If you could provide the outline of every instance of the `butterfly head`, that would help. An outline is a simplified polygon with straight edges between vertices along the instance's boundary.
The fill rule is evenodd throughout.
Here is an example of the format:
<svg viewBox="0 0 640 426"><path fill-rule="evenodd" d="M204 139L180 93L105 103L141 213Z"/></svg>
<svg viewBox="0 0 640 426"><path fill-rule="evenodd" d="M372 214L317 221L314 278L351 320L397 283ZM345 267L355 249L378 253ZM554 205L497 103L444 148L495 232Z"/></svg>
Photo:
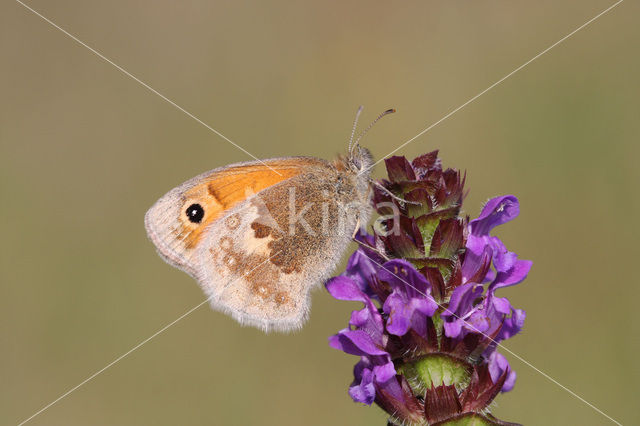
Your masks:
<svg viewBox="0 0 640 426"><path fill-rule="evenodd" d="M354 121L348 148L347 163L349 168L360 176L365 176L368 178L371 170L374 164L373 156L368 149L361 147L359 143L371 128L383 117L396 111L395 109L388 109L383 112L354 139L359 117L364 107L360 106L357 111Z"/></svg>
<svg viewBox="0 0 640 426"><path fill-rule="evenodd" d="M358 174L369 175L372 167L374 163L373 157L370 151L366 148L356 145L349 153L347 159L347 163L349 168L354 172Z"/></svg>

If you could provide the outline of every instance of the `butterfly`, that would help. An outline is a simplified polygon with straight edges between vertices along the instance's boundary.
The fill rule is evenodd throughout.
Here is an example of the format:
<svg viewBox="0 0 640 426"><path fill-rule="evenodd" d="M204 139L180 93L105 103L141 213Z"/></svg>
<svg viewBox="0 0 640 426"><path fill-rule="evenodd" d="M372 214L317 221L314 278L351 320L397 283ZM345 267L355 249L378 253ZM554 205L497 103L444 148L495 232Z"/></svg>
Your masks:
<svg viewBox="0 0 640 426"><path fill-rule="evenodd" d="M332 161L310 157L287 157L232 164L200 174L168 192L149 209L145 216L146 231L161 257L170 264L186 272L196 280L209 298L212 308L228 314L242 324L258 327L265 331L287 331L301 328L308 318L310 307L310 290L329 278L359 227L366 225L371 214L372 180L370 171L374 163L370 152L359 145L360 138L381 118L394 110L385 111L353 141L361 106L356 115L347 154Z"/></svg>

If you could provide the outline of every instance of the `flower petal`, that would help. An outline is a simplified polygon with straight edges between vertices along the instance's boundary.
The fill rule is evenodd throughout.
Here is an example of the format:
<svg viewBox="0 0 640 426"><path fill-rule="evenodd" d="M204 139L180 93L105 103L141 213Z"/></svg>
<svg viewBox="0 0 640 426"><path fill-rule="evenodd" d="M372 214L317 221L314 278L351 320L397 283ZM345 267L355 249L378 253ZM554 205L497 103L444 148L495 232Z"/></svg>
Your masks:
<svg viewBox="0 0 640 426"><path fill-rule="evenodd" d="M426 298L414 298L411 302L411 306L413 310L418 312L422 314L426 317L427 316L431 317L435 312L439 306L432 297L428 297Z"/></svg>
<svg viewBox="0 0 640 426"><path fill-rule="evenodd" d="M509 370L509 372L501 390L502 392L506 392L511 390L515 384L516 376L515 372L511 369L509 364L507 360L503 355L496 351L494 351L489 358L489 371L493 382L496 383L499 378L503 375L506 370Z"/></svg>
<svg viewBox="0 0 640 426"><path fill-rule="evenodd" d="M495 289L506 287L517 284L524 280L527 276L533 262L529 260L517 260L511 269L505 272L498 272L490 287L490 288Z"/></svg>
<svg viewBox="0 0 640 426"><path fill-rule="evenodd" d="M343 276L339 276L329 279L325 285L325 286L329 293L335 298L339 300L360 301L366 303L369 299L362 291L355 280L351 278Z"/></svg>
<svg viewBox="0 0 640 426"><path fill-rule="evenodd" d="M367 294L363 293L355 280L344 276L339 276L331 279L325 285L330 294L337 299L342 300L359 301L365 304L365 309L352 312L350 324L362 329L368 333L375 342L381 343L381 339L383 330L383 321L376 307Z"/></svg>
<svg viewBox="0 0 640 426"><path fill-rule="evenodd" d="M506 247L498 237L482 237L487 240L488 244L492 247L493 251L493 264L497 271L507 271L511 269L516 261L517 255L513 252L508 251Z"/></svg>
<svg viewBox="0 0 640 426"><path fill-rule="evenodd" d="M378 273L379 279L390 284L393 288L397 288L403 291L410 297L420 296L421 297L429 297L430 285L422 274L416 270L414 266L408 261L400 259L395 259L385 263Z"/></svg>
<svg viewBox="0 0 640 426"><path fill-rule="evenodd" d="M465 322L466 328L472 332L477 333L485 333L490 327L492 323L491 319L484 310L480 310L473 313Z"/></svg>
<svg viewBox="0 0 640 426"><path fill-rule="evenodd" d="M383 310L389 314L389 317L387 321L387 331L392 334L400 336L406 334L410 326L412 310L406 300L401 295L394 292L388 297L383 306Z"/></svg>
<svg viewBox="0 0 640 426"><path fill-rule="evenodd" d="M384 364L374 366L373 370L377 381L382 383L387 381L396 375L396 371L393 362L388 361Z"/></svg>
<svg viewBox="0 0 640 426"><path fill-rule="evenodd" d="M373 295L369 284L374 279L380 264L382 264L384 261L380 255L372 250L366 248L365 246L375 247L375 238L371 235L363 233L359 230L355 237L355 239L363 244L350 256L346 270L343 275L352 279L356 282L362 291L371 296Z"/></svg>
<svg viewBox="0 0 640 426"><path fill-rule="evenodd" d="M493 198L486 203L479 217L470 222L471 233L477 236L489 235L489 233L494 227L510 221L519 215L519 204L517 198L511 194L499 197Z"/></svg>
<svg viewBox="0 0 640 426"><path fill-rule="evenodd" d="M338 349L350 354L362 356L369 355L388 355L387 352L377 346L373 341L370 335L361 330L355 330L343 329L338 334L334 335L329 338L329 343L331 347Z"/></svg>
<svg viewBox="0 0 640 426"><path fill-rule="evenodd" d="M496 339L496 340L500 341L505 340L512 337L517 334L522 330L524 323L526 315L526 311L519 309L512 309L511 315L504 320L502 327Z"/></svg>
<svg viewBox="0 0 640 426"><path fill-rule="evenodd" d="M444 325L445 334L447 337L454 338L459 336L462 330L463 321L458 319L454 319L454 320L448 322L444 322L443 327Z"/></svg>
<svg viewBox="0 0 640 426"><path fill-rule="evenodd" d="M484 279L489 271L493 254L493 250L486 242L484 238L470 235L467 242L467 249L462 267L462 273L464 282L474 282L481 283Z"/></svg>
<svg viewBox="0 0 640 426"><path fill-rule="evenodd" d="M349 389L348 393L355 402L360 402L368 405L372 404L375 398L375 386L373 382L374 378L373 371L369 368L367 362L362 360L356 364L354 368L354 380Z"/></svg>
<svg viewBox="0 0 640 426"><path fill-rule="evenodd" d="M475 283L468 283L456 288L453 292L450 299L449 305L446 310L440 314L444 322L445 336L453 338L458 337L462 331L462 327L467 325L464 319L468 313L472 311L474 307L474 303L482 294L484 290L482 285ZM477 317L474 321L480 321ZM484 327L483 323L478 325Z"/></svg>
<svg viewBox="0 0 640 426"><path fill-rule="evenodd" d="M491 296L489 297L491 298L489 303L491 303L492 304L494 309L498 312L505 315L511 313L512 308L510 303L508 299L506 298L501 298L493 296L490 292Z"/></svg>
<svg viewBox="0 0 640 426"><path fill-rule="evenodd" d="M440 315L444 318L456 315L460 316L465 314L473 308L473 302L482 295L483 291L482 285L471 282L458 287L452 292L448 308Z"/></svg>

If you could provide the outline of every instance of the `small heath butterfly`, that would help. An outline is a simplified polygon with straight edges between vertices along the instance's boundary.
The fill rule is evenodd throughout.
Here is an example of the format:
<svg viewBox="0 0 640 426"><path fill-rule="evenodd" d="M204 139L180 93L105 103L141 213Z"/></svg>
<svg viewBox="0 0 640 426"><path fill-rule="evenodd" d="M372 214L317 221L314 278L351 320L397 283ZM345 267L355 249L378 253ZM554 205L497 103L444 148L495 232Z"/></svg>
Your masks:
<svg viewBox="0 0 640 426"><path fill-rule="evenodd" d="M288 157L232 164L203 173L174 188L156 202L145 215L145 225L149 237L164 260L195 278L209 298L213 308L229 314L242 324L254 326L266 330L286 331L301 328L308 317L310 306L310 290L322 283L330 276L359 226L365 226L372 212L370 204L372 195L370 171L373 161L370 152L358 144L363 135L381 118L394 110L385 111L353 141L360 108L355 119L347 155L331 161L310 157Z"/></svg>

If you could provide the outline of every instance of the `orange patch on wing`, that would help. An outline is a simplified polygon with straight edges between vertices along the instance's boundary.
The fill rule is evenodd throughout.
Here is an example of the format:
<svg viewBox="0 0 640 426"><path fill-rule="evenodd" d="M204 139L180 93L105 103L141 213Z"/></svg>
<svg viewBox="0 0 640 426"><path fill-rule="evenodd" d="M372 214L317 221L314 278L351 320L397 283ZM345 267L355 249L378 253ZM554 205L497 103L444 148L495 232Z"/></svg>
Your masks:
<svg viewBox="0 0 640 426"><path fill-rule="evenodd" d="M302 173L305 167L315 165L306 159L299 158L283 159L278 162L268 162L271 169L262 165L255 165L237 166L215 172L203 180L203 182L184 193L186 204L199 203L205 211L205 215L202 221L196 224L190 223L184 214L180 219L183 225L181 233L186 248L194 248L200 240L207 225L222 216L224 212L250 196L278 183Z"/></svg>

